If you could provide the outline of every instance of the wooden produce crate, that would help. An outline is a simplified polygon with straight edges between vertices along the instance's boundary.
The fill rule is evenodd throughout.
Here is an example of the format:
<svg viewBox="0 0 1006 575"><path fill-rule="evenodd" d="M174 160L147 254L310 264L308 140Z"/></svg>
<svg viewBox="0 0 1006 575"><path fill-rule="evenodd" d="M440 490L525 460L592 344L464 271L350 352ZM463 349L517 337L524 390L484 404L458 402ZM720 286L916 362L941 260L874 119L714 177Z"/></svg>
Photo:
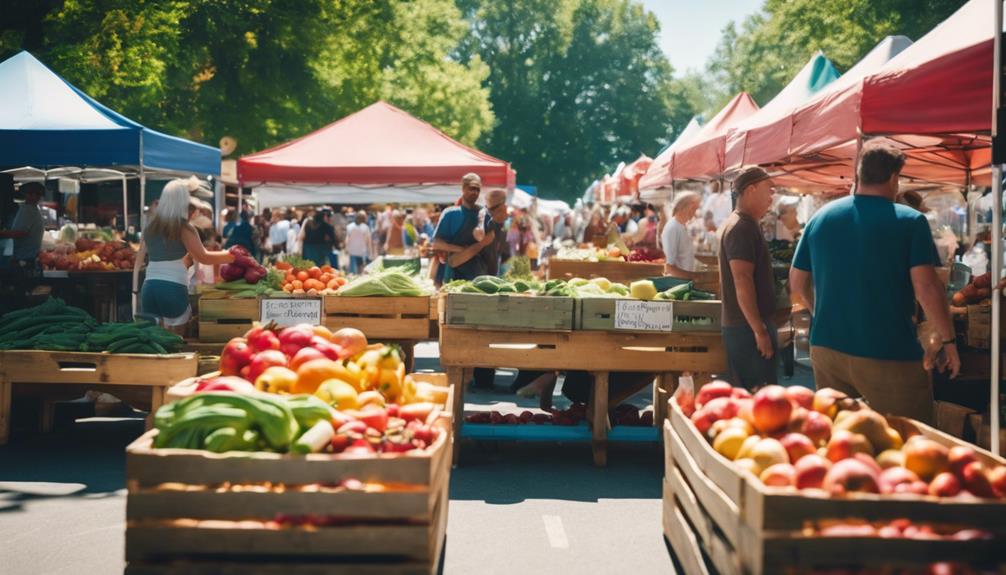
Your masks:
<svg viewBox="0 0 1006 575"><path fill-rule="evenodd" d="M720 278L720 273L718 268L709 268L709 269L697 272L692 284L696 289L716 294L717 296L721 295Z"/></svg>
<svg viewBox="0 0 1006 575"><path fill-rule="evenodd" d="M279 574L436 573L441 559L446 529L452 438L450 419L445 417L437 422L443 431L432 447L422 453L390 454L363 458L329 454L293 455L241 452L218 454L199 450L151 448L156 431L151 431L127 447L127 483L126 574L215 573ZM270 528L257 524L225 524L221 521L272 521L276 515L338 517L333 526ZM350 478L370 484L364 491L333 487Z"/></svg>
<svg viewBox="0 0 1006 575"><path fill-rule="evenodd" d="M669 308L673 321L670 330L653 329L649 330L633 330L615 329L615 314L618 301L633 301L608 298L583 298L578 300L577 321L575 329L589 331L653 331L692 332L720 332L721 303L717 301L652 301L648 304Z"/></svg>
<svg viewBox="0 0 1006 575"><path fill-rule="evenodd" d="M502 294L492 295L461 293L450 293L444 295L445 305L444 324L449 325L462 325L498 328L517 328L537 330L549 330L568 331L574 328L576 302L574 298Z"/></svg>
<svg viewBox="0 0 1006 575"><path fill-rule="evenodd" d="M204 294L199 301L199 319L198 332L200 342L214 343L226 342L235 337L240 337L252 328L253 323L260 320L260 304L258 298L224 298L214 297L209 294Z"/></svg>
<svg viewBox="0 0 1006 575"><path fill-rule="evenodd" d="M323 303L325 316L324 325L334 330L346 327L351 327L361 330L369 340L405 340L422 341L430 338L430 296L410 297L351 297L330 295L324 297Z"/></svg>
<svg viewBox="0 0 1006 575"><path fill-rule="evenodd" d="M958 560L972 562L979 558L1006 560L1002 550L1006 529L1001 520L1006 502L982 500L942 500L932 497L855 494L845 498L830 498L792 490L766 487L749 472L742 472L709 445L672 399L669 403L670 420L664 424L665 465L664 496L664 532L687 573L753 574L757 575L840 566L923 566L933 562ZM922 523L968 526L993 532L995 541L926 541L872 537L811 537L801 532L808 523L850 519L881 521L903 518ZM889 423L904 434L920 433L946 445L960 445L965 443L920 423L890 416ZM985 451L978 454L984 462L1005 462ZM713 569L706 568L706 559Z"/></svg>
<svg viewBox="0 0 1006 575"><path fill-rule="evenodd" d="M547 279L566 279L579 278L590 279L596 277L604 277L613 282L628 284L634 281L663 275L664 263L650 263L615 261L602 261L596 262L565 260L558 260L553 258L548 261Z"/></svg>
<svg viewBox="0 0 1006 575"><path fill-rule="evenodd" d="M9 436L11 401L16 386L18 395L32 395L44 398L41 429L47 431L51 426L51 409L55 401L74 399L88 389L96 389L109 392L124 400L145 407L149 404L152 413L162 404L166 387L196 375L198 362L195 353L168 354L164 355L45 351L39 350L0 351L0 444L5 444Z"/></svg>

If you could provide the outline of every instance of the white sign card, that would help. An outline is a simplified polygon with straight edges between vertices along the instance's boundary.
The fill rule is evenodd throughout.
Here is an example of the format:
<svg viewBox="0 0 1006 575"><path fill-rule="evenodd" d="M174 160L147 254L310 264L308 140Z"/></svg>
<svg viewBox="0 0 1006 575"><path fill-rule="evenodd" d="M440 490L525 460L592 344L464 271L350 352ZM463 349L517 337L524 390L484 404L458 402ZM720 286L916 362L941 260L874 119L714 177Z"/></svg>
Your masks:
<svg viewBox="0 0 1006 575"><path fill-rule="evenodd" d="M657 302L633 300L617 300L614 319L616 329L638 331L651 331L668 332L673 330L673 302Z"/></svg>
<svg viewBox="0 0 1006 575"><path fill-rule="evenodd" d="M322 300L318 298L263 298L260 304L260 320L264 325L272 321L281 326L290 326L305 323L319 326L322 322Z"/></svg>

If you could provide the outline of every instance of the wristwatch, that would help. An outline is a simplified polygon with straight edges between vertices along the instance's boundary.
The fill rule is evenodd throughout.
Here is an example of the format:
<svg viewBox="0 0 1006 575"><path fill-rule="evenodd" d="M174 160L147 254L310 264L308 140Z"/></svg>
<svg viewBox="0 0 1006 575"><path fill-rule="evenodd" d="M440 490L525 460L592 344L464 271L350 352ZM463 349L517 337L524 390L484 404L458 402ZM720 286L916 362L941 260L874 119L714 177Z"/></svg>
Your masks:
<svg viewBox="0 0 1006 575"><path fill-rule="evenodd" d="M951 344L957 345L956 344L956 339L954 338L950 338L952 339L945 340L941 342L941 347Z"/></svg>

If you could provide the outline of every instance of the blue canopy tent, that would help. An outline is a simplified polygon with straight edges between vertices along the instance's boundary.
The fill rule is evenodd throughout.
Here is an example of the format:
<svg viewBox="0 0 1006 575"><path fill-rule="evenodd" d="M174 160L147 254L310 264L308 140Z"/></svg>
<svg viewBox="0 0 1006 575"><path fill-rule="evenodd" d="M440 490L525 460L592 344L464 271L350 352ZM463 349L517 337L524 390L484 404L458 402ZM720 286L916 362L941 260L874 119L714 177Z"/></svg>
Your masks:
<svg viewBox="0 0 1006 575"><path fill-rule="evenodd" d="M169 176L218 176L220 172L220 154L219 149L161 133L143 126L107 108L64 80L25 50L0 63L0 85L7 88L0 92L0 165L11 167L28 166L45 169L52 167L73 166L127 169L140 179L141 205L144 201L146 178L153 173Z"/></svg>

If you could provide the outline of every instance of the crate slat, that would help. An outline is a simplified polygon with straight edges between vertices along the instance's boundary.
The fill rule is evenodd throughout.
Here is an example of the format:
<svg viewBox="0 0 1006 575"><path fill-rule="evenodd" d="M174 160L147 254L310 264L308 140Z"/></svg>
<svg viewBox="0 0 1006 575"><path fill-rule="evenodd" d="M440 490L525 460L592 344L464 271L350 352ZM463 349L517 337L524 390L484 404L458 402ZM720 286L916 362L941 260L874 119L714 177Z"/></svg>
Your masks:
<svg viewBox="0 0 1006 575"><path fill-rule="evenodd" d="M615 282L628 284L635 281L663 275L664 264L660 263L655 264L638 262L610 261L593 262L551 259L548 264L547 279L568 279L577 278L590 279L596 277L603 277Z"/></svg>
<svg viewBox="0 0 1006 575"><path fill-rule="evenodd" d="M662 518L664 534L674 552L679 563L684 571L685 575L711 575L706 567L702 558L702 552L695 534L690 528L680 510L676 507L668 485L665 480L664 485L663 509Z"/></svg>
<svg viewBox="0 0 1006 575"><path fill-rule="evenodd" d="M160 355L146 354L125 354L31 350L0 351L0 370L7 381L14 383L67 384L102 384L148 386L166 386L194 376L199 365L195 353L187 353Z"/></svg>
<svg viewBox="0 0 1006 575"><path fill-rule="evenodd" d="M431 296L409 297L350 297L329 295L324 297L323 303L325 316L323 322L325 326L333 330L350 327L361 330L372 340L425 340L430 338L430 318Z"/></svg>
<svg viewBox="0 0 1006 575"><path fill-rule="evenodd" d="M572 298L560 297L538 297L503 294L494 295L484 294L450 293L445 296L446 304L445 323L449 325L462 325L510 328L521 328L541 330L563 330L568 331L574 328L576 300Z"/></svg>
<svg viewBox="0 0 1006 575"><path fill-rule="evenodd" d="M408 297L357 297L335 296L324 296L324 310L326 314L368 315L375 316L409 316L428 317L430 306L430 296Z"/></svg>

